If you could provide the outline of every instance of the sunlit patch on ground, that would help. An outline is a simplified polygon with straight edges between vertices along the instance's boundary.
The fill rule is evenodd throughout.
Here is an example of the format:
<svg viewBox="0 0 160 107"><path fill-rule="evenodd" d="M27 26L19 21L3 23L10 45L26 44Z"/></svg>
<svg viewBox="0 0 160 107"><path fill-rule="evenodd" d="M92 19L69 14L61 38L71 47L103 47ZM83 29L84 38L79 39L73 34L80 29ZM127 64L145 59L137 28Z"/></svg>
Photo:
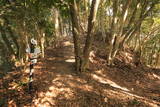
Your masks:
<svg viewBox="0 0 160 107"><path fill-rule="evenodd" d="M123 93L122 93L119 91L112 90L108 89L105 89L103 92L103 94L111 98L116 99L127 100L133 98L133 96L127 95Z"/></svg>
<svg viewBox="0 0 160 107"><path fill-rule="evenodd" d="M104 90L104 93L103 94L111 98L116 99L122 100L126 102L129 100L134 100L136 98L137 100L138 98L137 103L140 102L138 103L142 102L145 103L145 104L150 106L153 107L159 107L157 105L158 103L149 99L136 95L125 91L121 91L109 90Z"/></svg>
<svg viewBox="0 0 160 107"><path fill-rule="evenodd" d="M69 41L67 41L63 43L65 47L66 46L70 46L74 44Z"/></svg>
<svg viewBox="0 0 160 107"><path fill-rule="evenodd" d="M56 104L56 100L67 99L72 100L70 99L74 98L74 93L72 89L66 86L65 85L63 82L60 82L64 79L60 77L58 77L54 79L53 82L52 86L50 86L48 91L44 93L45 92L40 92L39 94L39 98L34 100L35 105L44 106L48 106L48 102L50 102L51 106L50 104L49 107L54 105Z"/></svg>
<svg viewBox="0 0 160 107"><path fill-rule="evenodd" d="M160 76L157 76L159 75L152 73L154 74L152 74L155 79L159 79L160 81Z"/></svg>
<svg viewBox="0 0 160 107"><path fill-rule="evenodd" d="M93 79L94 79L100 82L100 83L107 84L108 84L113 87L118 88L125 91L129 91L127 88L119 86L119 85L112 81L108 79L98 76L94 74L92 74Z"/></svg>
<svg viewBox="0 0 160 107"><path fill-rule="evenodd" d="M69 62L73 62L71 63L75 62L75 59L68 59L64 61Z"/></svg>
<svg viewBox="0 0 160 107"><path fill-rule="evenodd" d="M39 106L44 105L46 106L47 102L46 104L47 101L51 103L53 105L55 105L56 100L60 100L61 98L70 99L74 98L74 94L72 90L69 88L60 88L52 86L49 88L50 90L44 93L42 91L39 95L39 98L34 100L35 105L37 105L38 103ZM59 99L56 99L57 98Z"/></svg>
<svg viewBox="0 0 160 107"><path fill-rule="evenodd" d="M54 56L53 58L48 58L47 60L51 61L55 60Z"/></svg>

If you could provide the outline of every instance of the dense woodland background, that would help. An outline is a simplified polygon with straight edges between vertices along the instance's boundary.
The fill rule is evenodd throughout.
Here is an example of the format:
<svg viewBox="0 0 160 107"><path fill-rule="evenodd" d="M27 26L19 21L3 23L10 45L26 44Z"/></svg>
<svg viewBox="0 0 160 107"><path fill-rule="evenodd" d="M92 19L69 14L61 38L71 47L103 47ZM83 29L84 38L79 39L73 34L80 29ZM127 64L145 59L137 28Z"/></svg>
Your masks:
<svg viewBox="0 0 160 107"><path fill-rule="evenodd" d="M47 51L48 48L54 49L61 48L62 42L66 40L73 42L74 52L73 50L73 55L75 58L75 62L72 67L76 73L79 73L91 71L94 60L90 57L97 57L103 59L102 63L105 64L105 67L115 67L115 69L117 65L125 65L127 64L135 67L135 69L138 67L147 67L147 69L155 69L159 70L160 66L160 0L0 0L0 77L5 77L8 72L15 71L26 71L28 64L28 58L25 51L29 45L30 39L34 37L38 41L38 45L41 49L42 52L40 60L48 56ZM49 53L54 55L56 52L54 53ZM68 51L66 50L60 50L63 51Z"/></svg>
<svg viewBox="0 0 160 107"><path fill-rule="evenodd" d="M17 67L23 65L26 61L25 50L31 37L35 37L41 47L42 51L44 51L44 48L50 46L56 46L58 42L62 37L67 36L73 37L75 50L76 65L77 71L81 71L86 70L90 51L95 39L100 41L103 45L103 50L104 48L106 52L103 54L106 56L106 60L109 65L113 64L115 56L122 50L129 48L136 52L139 57L139 62L149 66L155 67L159 67L159 56L160 48L159 44L160 40L159 28L160 24L160 9L159 0L97 0L93 1L83 0L51 0L46 1L32 0L1 0L0 3L1 7L0 12L0 18L1 26L0 24L1 37L0 41L1 51L1 58L0 56L1 62L0 64L6 71L9 66L13 66L12 63L14 62L18 62ZM82 44L81 41L85 41Z"/></svg>

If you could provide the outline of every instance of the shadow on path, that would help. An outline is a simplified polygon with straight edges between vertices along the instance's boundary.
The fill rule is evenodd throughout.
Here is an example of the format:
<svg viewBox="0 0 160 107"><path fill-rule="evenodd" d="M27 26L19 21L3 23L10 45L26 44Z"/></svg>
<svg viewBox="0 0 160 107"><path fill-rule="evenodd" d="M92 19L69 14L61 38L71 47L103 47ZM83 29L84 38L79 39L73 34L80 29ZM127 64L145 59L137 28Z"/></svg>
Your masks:
<svg viewBox="0 0 160 107"><path fill-rule="evenodd" d="M104 71L105 72L110 72L101 70L85 72L78 74L74 71L73 43L67 41L63 41L61 47L60 47L54 49L50 48L46 49L46 57L40 60L35 69L35 80L33 84L34 89L31 95L26 92L26 88L24 85L24 90L20 91L16 90L14 96L7 96L8 98L9 105L16 106L51 107L116 107L143 107L147 107L149 106L158 107L158 102L133 93L132 90L124 86L124 84L118 85L121 84L117 81L108 77L109 73L105 75Z"/></svg>

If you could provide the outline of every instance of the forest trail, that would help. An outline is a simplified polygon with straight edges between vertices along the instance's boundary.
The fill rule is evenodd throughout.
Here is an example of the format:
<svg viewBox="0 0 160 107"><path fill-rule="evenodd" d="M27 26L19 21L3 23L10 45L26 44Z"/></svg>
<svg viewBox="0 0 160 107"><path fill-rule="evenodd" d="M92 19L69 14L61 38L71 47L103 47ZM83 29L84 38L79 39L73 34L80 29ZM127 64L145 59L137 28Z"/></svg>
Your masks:
<svg viewBox="0 0 160 107"><path fill-rule="evenodd" d="M50 48L46 49L46 55L44 59L39 60L39 61L35 68L34 79L33 85L34 89L31 95L26 92L27 88L26 86L15 94L13 94L9 100L10 105L41 107L133 107L158 107L160 99L159 92L159 83L155 83L158 81L155 81L154 88L151 84L151 88L146 90L145 87L141 87L145 84L148 85L152 83L145 83L149 81L147 81L143 84L135 82L140 85L134 85L131 81L127 83L129 77L124 76L125 73L122 70L123 75L121 75L120 71L118 72L119 69L113 68L107 68L107 70L100 68L97 70L85 72L78 74L74 71L74 60L73 43L66 39L61 42L60 47L54 48ZM97 64L93 64L92 66L97 68ZM29 74L25 74L26 77Z"/></svg>
<svg viewBox="0 0 160 107"><path fill-rule="evenodd" d="M0 0L0 107L160 107L160 24L160 0ZM30 69L34 66L30 65L30 64L35 62L33 75ZM43 53L37 58L40 51ZM33 83L30 85L29 81ZM74 53L74 47L76 48Z"/></svg>
<svg viewBox="0 0 160 107"><path fill-rule="evenodd" d="M42 60L40 64L39 63L36 70L37 72L36 80L37 79L35 83L38 87L37 88L37 95L38 96L33 99L33 105L40 106L45 106L50 107L48 106L69 107L98 107L115 106L113 105L122 106L144 106L149 105L154 107L158 106L158 102L144 97L140 95L134 94L133 95L134 91L131 92L129 88L123 87L112 81L116 78L112 78L106 75L102 72L101 71L89 72L80 74L76 74L76 73L73 68L74 66L73 45L74 44L69 41L64 40L60 46L62 46L55 49L48 49L46 53L46 58ZM144 89L139 91L144 91L145 93ZM146 94L141 94L144 95Z"/></svg>

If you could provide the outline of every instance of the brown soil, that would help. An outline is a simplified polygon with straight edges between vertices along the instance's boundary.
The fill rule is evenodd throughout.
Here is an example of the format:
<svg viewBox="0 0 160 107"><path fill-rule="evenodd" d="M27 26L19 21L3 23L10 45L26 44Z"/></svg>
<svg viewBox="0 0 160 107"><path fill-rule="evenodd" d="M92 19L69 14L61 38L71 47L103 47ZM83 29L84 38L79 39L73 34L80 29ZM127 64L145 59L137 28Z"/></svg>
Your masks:
<svg viewBox="0 0 160 107"><path fill-rule="evenodd" d="M118 66L110 67L106 66L103 59L97 57L93 57L90 65L92 69L82 73L76 73L74 70L73 44L68 41L64 40L61 45L61 47L54 48L50 48L46 49L46 54L44 59L40 59L39 63L36 65L33 85L34 89L30 95L27 91L27 85L24 83L27 83L28 73L26 72L13 72L4 77L3 82L0 80L1 85L0 90L0 105L14 107L60 107L156 107L160 106L160 70L152 70L148 68L136 67L125 64L119 64Z"/></svg>

